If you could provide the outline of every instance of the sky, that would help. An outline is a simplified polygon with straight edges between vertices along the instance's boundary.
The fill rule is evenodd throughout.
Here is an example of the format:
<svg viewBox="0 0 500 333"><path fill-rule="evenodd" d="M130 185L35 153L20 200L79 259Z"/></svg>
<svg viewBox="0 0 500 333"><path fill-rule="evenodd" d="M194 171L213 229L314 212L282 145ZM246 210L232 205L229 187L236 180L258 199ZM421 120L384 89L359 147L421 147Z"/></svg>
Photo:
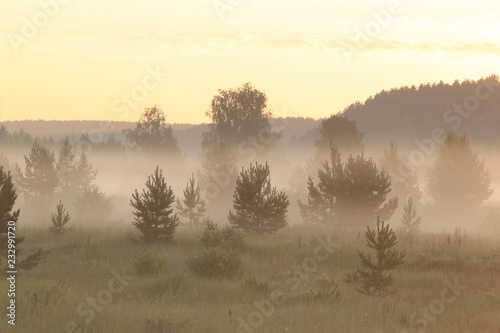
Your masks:
<svg viewBox="0 0 500 333"><path fill-rule="evenodd" d="M266 93L269 99L268 105L275 116L285 116L322 118L341 111L355 101L362 101L384 89L430 82L476 79L500 72L500 6L497 1L489 0L478 2L458 0L429 1L421 0L358 1L314 0L146 0L142 1L92 0L61 0L15 1L0 0L0 75L1 121L32 119L59 120L117 120L136 121L146 106L160 105L165 112L169 123L201 123L210 121L205 114L214 95L221 89L237 88L247 81Z"/></svg>

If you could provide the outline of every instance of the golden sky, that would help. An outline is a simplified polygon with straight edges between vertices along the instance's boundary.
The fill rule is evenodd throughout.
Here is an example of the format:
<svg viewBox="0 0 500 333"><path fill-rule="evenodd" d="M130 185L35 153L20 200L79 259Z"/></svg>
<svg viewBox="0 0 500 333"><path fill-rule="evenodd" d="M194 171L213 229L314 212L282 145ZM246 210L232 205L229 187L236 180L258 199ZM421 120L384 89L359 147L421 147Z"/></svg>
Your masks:
<svg viewBox="0 0 500 333"><path fill-rule="evenodd" d="M204 114L218 89L235 88L248 81L267 93L270 107L276 116L305 116L320 118L340 111L356 100L362 101L381 90L400 86L440 81L451 82L457 79L474 79L500 72L500 6L497 1L456 1L394 0L384 1L372 0L351 2L327 0L149 0L141 1L91 0L17 1L0 2L0 93L3 107L2 120L45 119L69 120L78 119L107 120L137 120L144 107L159 104L167 114L167 122L198 123L209 121Z"/></svg>

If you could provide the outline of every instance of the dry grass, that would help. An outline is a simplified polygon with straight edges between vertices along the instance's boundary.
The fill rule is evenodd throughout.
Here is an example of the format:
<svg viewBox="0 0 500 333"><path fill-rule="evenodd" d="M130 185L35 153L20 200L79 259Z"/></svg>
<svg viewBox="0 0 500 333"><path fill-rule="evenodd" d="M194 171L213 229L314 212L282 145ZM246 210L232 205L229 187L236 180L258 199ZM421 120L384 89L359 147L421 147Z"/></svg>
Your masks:
<svg viewBox="0 0 500 333"><path fill-rule="evenodd" d="M342 231L302 226L289 227L273 236L247 236L242 254L243 274L239 279L228 281L205 280L194 277L186 269L186 259L204 249L200 239L201 232L179 227L173 244L148 246L133 241L138 236L132 226L107 225L101 228L77 228L57 236L45 229L33 227L19 231L28 238L23 247L25 253L40 247L47 251L42 263L31 271L19 273L17 289L17 324L14 331L31 333L66 332L66 324L73 321L82 327L81 332L386 332L500 332L500 274L492 257L500 245L500 240L467 236L458 243L444 235L422 234L408 251L405 265L395 272L397 294L382 299L365 296L356 292L354 287L344 282L344 275L356 267L356 249L364 249L364 240L359 230ZM132 275L134 258L147 250L165 259L166 265L157 276L132 276L120 292L109 292L114 270ZM315 250L328 235L336 241L334 251L321 261L315 259ZM321 284L334 285L340 296L320 299L312 297L310 290L328 292ZM452 291L445 291L447 302L440 300L447 286L445 281L465 286L451 301ZM86 302L99 297L110 303L93 309ZM0 323L0 332L13 331L4 318ZM7 292L0 292L0 302L7 304ZM0 290L7 291L6 279L1 279ZM314 267L318 270L306 272L303 267ZM243 329L242 319L250 325Z"/></svg>

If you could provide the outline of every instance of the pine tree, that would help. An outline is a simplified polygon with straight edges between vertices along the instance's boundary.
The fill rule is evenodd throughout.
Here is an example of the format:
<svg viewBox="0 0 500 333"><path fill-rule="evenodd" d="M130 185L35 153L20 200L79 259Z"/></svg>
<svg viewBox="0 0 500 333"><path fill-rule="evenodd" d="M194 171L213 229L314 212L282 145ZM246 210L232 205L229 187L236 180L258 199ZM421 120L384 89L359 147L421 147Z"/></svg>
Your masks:
<svg viewBox="0 0 500 333"><path fill-rule="evenodd" d="M380 166L388 172L392 182L392 193L400 198L404 198L411 196L417 205L422 201L422 192L418 184L418 177L416 171L412 169L411 164L407 155L403 154L398 151L398 145L396 141L391 140L388 147L384 148L383 155L380 162Z"/></svg>
<svg viewBox="0 0 500 333"><path fill-rule="evenodd" d="M317 171L319 180L318 186L315 186L312 177L308 177L308 202L305 204L299 200L298 204L300 209L301 215L305 222L313 223L317 223L325 225L333 225L335 222L336 198L340 192L343 183L342 179L343 175L343 169L339 152L336 146L332 144L330 148L330 158L331 164L327 161L323 164L323 168Z"/></svg>
<svg viewBox="0 0 500 333"><path fill-rule="evenodd" d="M228 217L230 224L245 231L259 234L268 233L273 233L287 225L287 210L289 203L287 196L284 192L278 192L276 188L271 188L270 169L267 162L265 166L256 163L255 166L250 165L250 169L241 171L233 196L233 207L235 211L230 210Z"/></svg>
<svg viewBox="0 0 500 333"><path fill-rule="evenodd" d="M333 205L328 205L329 201L324 199L324 197L318 188L314 183L312 177L308 177L307 186L308 192L308 196L307 203L304 203L300 200L298 200L298 204L302 218L307 223L315 223L324 225L328 225L333 222L334 209Z"/></svg>
<svg viewBox="0 0 500 333"><path fill-rule="evenodd" d="M140 230L142 234L141 239L149 243L159 241L169 242L173 237L178 219L177 214L173 214L172 204L175 202L175 197L170 186L168 188L161 170L157 167L154 174L149 176L145 184L147 189L140 193L136 190L132 195L131 206L137 210L133 212L135 216L133 224L136 228Z"/></svg>
<svg viewBox="0 0 500 333"><path fill-rule="evenodd" d="M24 156L25 162L26 164L24 174L19 165L16 164L16 185L27 199L33 198L39 200L48 200L54 192L58 184L58 179L56 169L54 153L47 148L35 141L28 156Z"/></svg>
<svg viewBox="0 0 500 333"><path fill-rule="evenodd" d="M478 153L471 150L469 138L465 135L459 136L453 131L449 131L439 149L436 160L429 172L429 194L434 200L437 206L451 212L456 212L460 215L474 210L492 195L493 190L490 186L491 180L489 173L484 160L479 158Z"/></svg>
<svg viewBox="0 0 500 333"><path fill-rule="evenodd" d="M177 208L181 217L188 219L190 226L200 226L202 217L206 214L206 207L205 203L201 197L201 190L199 184L196 184L195 178L193 174L183 191L184 195L184 199L181 203L180 199L177 199Z"/></svg>
<svg viewBox="0 0 500 333"><path fill-rule="evenodd" d="M332 145L336 146L340 154L344 159L351 154L358 155L364 148L363 140L364 134L359 131L357 126L357 122L342 115L335 114L327 118L322 119L321 124L319 129L320 133L320 138L314 142L316 149L315 155L312 158L307 160L306 169L309 174L315 173L317 169L321 167L326 159L329 157L330 151Z"/></svg>
<svg viewBox="0 0 500 333"><path fill-rule="evenodd" d="M366 225L372 221L378 216L386 220L391 218L398 206L398 197L387 198L391 191L391 180L387 172L379 169L372 158L366 158L362 153L356 157L350 156L345 163L342 189L337 196L339 211L339 220L346 221L352 225Z"/></svg>
<svg viewBox="0 0 500 333"><path fill-rule="evenodd" d="M20 209L12 211L17 197L13 184L10 172L4 172L3 168L0 164L0 255L1 253L0 262L1 263L3 259L7 257L8 233L9 221L17 222L20 214ZM42 253L41 248L38 251L28 256L22 260L17 260L17 268L26 269L28 270L36 267L41 259ZM25 237L19 237L16 232L16 256L18 259L21 252L19 245L23 243Z"/></svg>
<svg viewBox="0 0 500 333"><path fill-rule="evenodd" d="M92 182L96 179L97 171L93 169L92 164L89 163L86 155L83 150L80 155L79 160L76 164L75 171L75 187L80 191L85 189L91 187Z"/></svg>
<svg viewBox="0 0 500 333"><path fill-rule="evenodd" d="M345 163L341 163L340 155L335 145L331 145L331 163L326 162L318 172L319 183L316 188L311 178L308 185L309 193L308 203L298 202L303 218L307 221L315 220L320 223L353 226L367 225L378 216L387 219L391 218L398 205L398 197L388 198L388 195L391 191L391 179L384 170L379 170L373 160L365 157L363 152L354 158L351 154Z"/></svg>
<svg viewBox="0 0 500 333"><path fill-rule="evenodd" d="M58 158L56 166L57 173L59 180L59 192L64 196L68 195L74 191L75 175L76 164L75 159L75 155L72 146L67 137L62 141L62 145L59 151Z"/></svg>
<svg viewBox="0 0 500 333"><path fill-rule="evenodd" d="M56 214L52 213L51 216L51 220L52 224L49 228L50 231L55 233L58 234L64 230L65 225L69 222L70 218L69 213L65 210L63 205L61 201L58 202L60 203L56 206L57 212Z"/></svg>
<svg viewBox="0 0 500 333"><path fill-rule="evenodd" d="M403 216L401 220L404 227L405 232L410 235L412 235L418 232L420 227L421 217L418 213L415 206L413 199L410 195L404 207Z"/></svg>
<svg viewBox="0 0 500 333"><path fill-rule="evenodd" d="M359 281L358 291L364 294L382 296L390 292L394 279L390 273L386 274L385 272L393 270L403 263L403 259L407 253L397 251L394 247L397 243L395 232L377 218L377 225L376 230L371 230L367 226L366 237L366 246L376 251L376 257L374 263L370 254L367 257L363 252L358 250L359 265L354 275L348 276L350 281L355 280Z"/></svg>

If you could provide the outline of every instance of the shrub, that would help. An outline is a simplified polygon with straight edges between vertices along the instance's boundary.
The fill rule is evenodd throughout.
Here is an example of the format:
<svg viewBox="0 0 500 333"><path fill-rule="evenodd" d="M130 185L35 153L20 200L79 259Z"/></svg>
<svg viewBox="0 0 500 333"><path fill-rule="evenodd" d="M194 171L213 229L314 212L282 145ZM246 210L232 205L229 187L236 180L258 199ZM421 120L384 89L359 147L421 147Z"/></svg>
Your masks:
<svg viewBox="0 0 500 333"><path fill-rule="evenodd" d="M151 251L146 251L137 257L133 264L136 271L138 275L151 275L158 274L161 269L165 266L164 260L152 254Z"/></svg>
<svg viewBox="0 0 500 333"><path fill-rule="evenodd" d="M221 229L216 225L213 221L209 220L203 232L201 240L206 247L219 247L223 248L227 250L240 250L243 246L243 233L228 225Z"/></svg>
<svg viewBox="0 0 500 333"><path fill-rule="evenodd" d="M189 268L196 276L205 278L220 279L231 279L236 277L240 274L241 258L236 252L224 252L218 249L212 249L202 252L200 255L189 258L187 263Z"/></svg>
<svg viewBox="0 0 500 333"><path fill-rule="evenodd" d="M76 196L74 203L76 219L86 222L105 221L110 215L113 208L111 201L111 199L104 194L97 185L93 185L86 188Z"/></svg>

